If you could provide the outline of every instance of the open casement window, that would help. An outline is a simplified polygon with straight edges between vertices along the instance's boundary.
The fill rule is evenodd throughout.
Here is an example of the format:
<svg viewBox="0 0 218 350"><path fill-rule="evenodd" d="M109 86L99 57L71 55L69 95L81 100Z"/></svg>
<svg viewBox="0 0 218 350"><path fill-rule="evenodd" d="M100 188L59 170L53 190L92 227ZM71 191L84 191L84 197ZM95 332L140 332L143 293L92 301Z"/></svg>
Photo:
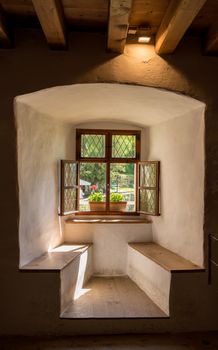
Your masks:
<svg viewBox="0 0 218 350"><path fill-rule="evenodd" d="M60 214L65 215L75 213L83 215L87 214L100 215L137 215L140 213L151 215L159 215L159 161L150 161L140 162L140 131L136 130L85 130L77 129L76 161L64 160L61 161L61 206Z"/></svg>
<svg viewBox="0 0 218 350"><path fill-rule="evenodd" d="M71 214L77 211L78 191L78 162L69 160L61 160L61 193L60 214L63 215Z"/></svg>
<svg viewBox="0 0 218 350"><path fill-rule="evenodd" d="M138 197L138 209L140 213L151 215L160 215L159 208L159 181L160 161L145 161L138 163L139 170L138 171L139 176Z"/></svg>

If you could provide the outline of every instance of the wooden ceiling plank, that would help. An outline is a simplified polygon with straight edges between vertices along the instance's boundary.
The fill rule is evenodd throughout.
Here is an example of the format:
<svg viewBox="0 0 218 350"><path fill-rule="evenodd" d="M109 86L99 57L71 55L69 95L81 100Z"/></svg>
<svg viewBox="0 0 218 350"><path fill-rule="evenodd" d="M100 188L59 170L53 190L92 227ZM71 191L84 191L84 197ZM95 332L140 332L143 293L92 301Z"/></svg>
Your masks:
<svg viewBox="0 0 218 350"><path fill-rule="evenodd" d="M12 47L12 43L9 34L6 21L5 14L0 4L0 47L4 48L8 48Z"/></svg>
<svg viewBox="0 0 218 350"><path fill-rule="evenodd" d="M201 8L205 4L206 0L171 0L160 26L158 31L156 35L156 42L155 47L156 53L161 54L168 54L173 52L176 48L181 39Z"/></svg>
<svg viewBox="0 0 218 350"><path fill-rule="evenodd" d="M108 34L108 41L107 46L109 50L118 53L123 53L126 41L128 30L130 13L131 13L132 4L132 0L111 0L110 2L109 11Z"/></svg>
<svg viewBox="0 0 218 350"><path fill-rule="evenodd" d="M62 6L60 0L33 0L33 4L39 20L47 41L50 47L54 49L66 49L66 39L63 12Z"/></svg>
<svg viewBox="0 0 218 350"><path fill-rule="evenodd" d="M72 0L62 0L63 8L72 8L85 9L89 8L92 9L96 9L100 10L103 9L108 10L108 8L109 0L91 0L93 1L87 0L76 0L78 1Z"/></svg>
<svg viewBox="0 0 218 350"><path fill-rule="evenodd" d="M216 25L212 25L209 29L206 37L205 48L205 53L208 54L218 54L218 24L214 24Z"/></svg>

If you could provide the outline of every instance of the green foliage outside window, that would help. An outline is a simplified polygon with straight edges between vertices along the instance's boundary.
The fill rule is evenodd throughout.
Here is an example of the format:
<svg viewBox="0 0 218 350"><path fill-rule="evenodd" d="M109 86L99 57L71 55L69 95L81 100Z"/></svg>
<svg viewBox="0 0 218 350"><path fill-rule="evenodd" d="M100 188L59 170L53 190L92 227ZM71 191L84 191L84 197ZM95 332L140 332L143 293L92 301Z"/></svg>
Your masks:
<svg viewBox="0 0 218 350"><path fill-rule="evenodd" d="M88 198L89 201L92 202L102 202L103 200L103 196L102 192L95 192L91 194Z"/></svg>
<svg viewBox="0 0 218 350"><path fill-rule="evenodd" d="M112 138L112 157L115 158L135 158L136 154L136 136L134 135L113 135Z"/></svg>
<svg viewBox="0 0 218 350"><path fill-rule="evenodd" d="M110 201L113 202L119 202L123 201L123 195L121 193L117 193L113 192L110 194Z"/></svg>
<svg viewBox="0 0 218 350"><path fill-rule="evenodd" d="M98 184L98 190L104 191L102 190L105 188L106 180L106 167L104 163L80 163L80 178L88 182L90 182L91 185L96 184L94 185Z"/></svg>
<svg viewBox="0 0 218 350"><path fill-rule="evenodd" d="M82 135L81 136L81 156L85 158L93 157L98 158L104 157L105 155L105 135L84 134Z"/></svg>

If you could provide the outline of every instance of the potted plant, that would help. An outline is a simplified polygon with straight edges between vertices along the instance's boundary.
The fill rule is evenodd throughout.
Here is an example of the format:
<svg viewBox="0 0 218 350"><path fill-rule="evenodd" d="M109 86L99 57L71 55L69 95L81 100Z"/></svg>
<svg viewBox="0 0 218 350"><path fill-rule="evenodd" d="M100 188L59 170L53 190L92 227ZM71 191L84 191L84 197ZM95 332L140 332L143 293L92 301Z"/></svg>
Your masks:
<svg viewBox="0 0 218 350"><path fill-rule="evenodd" d="M125 211L127 205L127 201L123 201L123 195L120 193L112 192L110 195L110 210L113 211Z"/></svg>
<svg viewBox="0 0 218 350"><path fill-rule="evenodd" d="M106 208L106 202L103 201L103 193L101 192L94 192L88 197L90 209L92 211L104 211Z"/></svg>

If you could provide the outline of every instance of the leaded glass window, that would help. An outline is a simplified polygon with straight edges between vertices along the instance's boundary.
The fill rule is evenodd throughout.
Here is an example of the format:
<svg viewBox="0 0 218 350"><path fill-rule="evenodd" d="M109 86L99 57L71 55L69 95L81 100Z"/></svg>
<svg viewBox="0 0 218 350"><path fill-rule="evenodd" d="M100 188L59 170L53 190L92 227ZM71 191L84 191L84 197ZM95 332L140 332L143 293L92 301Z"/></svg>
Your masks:
<svg viewBox="0 0 218 350"><path fill-rule="evenodd" d="M79 211L80 213L89 212L96 214L100 211L106 214L112 212L116 215L117 211L122 212L135 213L139 212L151 215L159 215L159 171L160 163L157 161L150 161L140 162L140 131L122 130L110 130L78 129L76 135L76 161L65 160L61 161L61 215L64 215Z"/></svg>
<svg viewBox="0 0 218 350"><path fill-rule="evenodd" d="M81 157L84 158L104 158L105 156L105 135L97 134L82 134L81 137Z"/></svg>
<svg viewBox="0 0 218 350"><path fill-rule="evenodd" d="M77 162L68 160L62 160L61 163L61 196L60 211L61 215L65 215L73 212L77 210L77 193L78 185L77 187L78 181L78 169Z"/></svg>
<svg viewBox="0 0 218 350"><path fill-rule="evenodd" d="M134 135L112 135L112 158L135 158L136 156L136 136Z"/></svg>
<svg viewBox="0 0 218 350"><path fill-rule="evenodd" d="M148 161L144 162L140 162L139 165L139 211L147 214L154 215L159 215L159 171L160 163L157 161Z"/></svg>

